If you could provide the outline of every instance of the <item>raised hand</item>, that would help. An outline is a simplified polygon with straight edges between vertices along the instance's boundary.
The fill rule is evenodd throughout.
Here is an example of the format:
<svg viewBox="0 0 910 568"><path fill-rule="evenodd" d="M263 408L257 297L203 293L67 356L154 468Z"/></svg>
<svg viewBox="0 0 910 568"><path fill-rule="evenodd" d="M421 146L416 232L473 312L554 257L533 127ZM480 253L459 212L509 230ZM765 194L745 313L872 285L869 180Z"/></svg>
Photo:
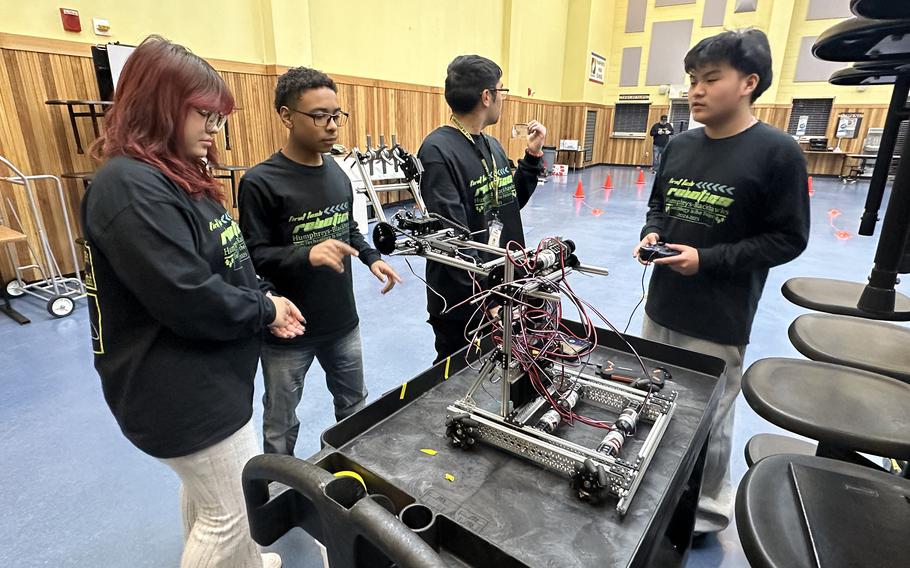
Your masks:
<svg viewBox="0 0 910 568"><path fill-rule="evenodd" d="M344 273L344 258L347 256L359 256L358 251L349 245L334 239L329 239L314 246L310 249L309 261L312 266L326 266L340 273Z"/></svg>
<svg viewBox="0 0 910 568"><path fill-rule="evenodd" d="M393 268L383 260L376 260L370 267L371 272L385 285L381 291L382 294L386 294L396 285L394 284L402 282L401 278Z"/></svg>

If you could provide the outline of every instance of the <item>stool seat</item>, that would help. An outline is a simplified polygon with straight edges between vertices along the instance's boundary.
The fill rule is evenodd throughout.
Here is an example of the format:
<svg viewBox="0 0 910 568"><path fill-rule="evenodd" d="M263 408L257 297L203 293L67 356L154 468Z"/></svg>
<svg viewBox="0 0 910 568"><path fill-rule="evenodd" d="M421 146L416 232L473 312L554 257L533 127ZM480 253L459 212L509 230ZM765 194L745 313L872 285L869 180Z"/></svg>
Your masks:
<svg viewBox="0 0 910 568"><path fill-rule="evenodd" d="M798 351L809 359L847 366L885 375L910 383L910 329L903 326L853 317L814 313L799 316L789 327L789 335L791 342Z"/></svg>
<svg viewBox="0 0 910 568"><path fill-rule="evenodd" d="M784 454L814 456L818 445L794 437L768 433L762 433L754 436L747 442L745 449L745 460L748 467L752 467L757 462L770 456Z"/></svg>
<svg viewBox="0 0 910 568"><path fill-rule="evenodd" d="M899 564L910 555L910 539L906 539L906 528L910 522L910 507L906 501L910 492L910 480L849 463L811 456L779 455L763 459L747 471L738 488L735 509L737 530L747 560L753 568L804 567L844 568L858 566L887 566Z"/></svg>
<svg viewBox="0 0 910 568"><path fill-rule="evenodd" d="M910 298L898 292L895 293L895 311L881 313L861 310L856 306L865 287L862 283L822 278L797 277L786 280L781 290L784 297L792 303L811 310L870 319L896 321L910 321Z"/></svg>
<svg viewBox="0 0 910 568"><path fill-rule="evenodd" d="M910 3L892 0L851 0L850 5L850 9L855 15L867 18L876 19L905 19L910 18Z"/></svg>
<svg viewBox="0 0 910 568"><path fill-rule="evenodd" d="M866 371L828 363L782 358L768 358L754 362L743 376L742 392L749 405L762 417L782 428L835 447L901 459L910 458L910 385L889 377Z"/></svg>
<svg viewBox="0 0 910 568"><path fill-rule="evenodd" d="M890 85L895 83L899 75L909 73L898 73L895 68L877 69L869 69L865 70L852 67L838 70L833 73L828 80L830 84L841 86L849 86L883 84Z"/></svg>
<svg viewBox="0 0 910 568"><path fill-rule="evenodd" d="M823 32L812 47L812 54L821 60L846 62L863 61L885 61L904 60L910 57L910 20L874 20L863 18L851 18L840 22Z"/></svg>
<svg viewBox="0 0 910 568"><path fill-rule="evenodd" d="M892 71L902 74L910 72L910 59L906 59L899 61L871 61L854 63L852 67L856 69L865 71L869 70Z"/></svg>

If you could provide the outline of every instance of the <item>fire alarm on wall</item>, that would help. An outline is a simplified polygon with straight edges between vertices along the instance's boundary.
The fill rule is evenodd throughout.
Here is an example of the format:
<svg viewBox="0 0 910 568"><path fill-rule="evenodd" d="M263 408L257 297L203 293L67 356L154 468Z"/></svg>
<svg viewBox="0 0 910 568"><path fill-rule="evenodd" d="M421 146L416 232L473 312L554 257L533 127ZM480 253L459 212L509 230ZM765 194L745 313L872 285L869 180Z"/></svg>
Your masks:
<svg viewBox="0 0 910 568"><path fill-rule="evenodd" d="M60 12L63 25L65 31L77 32L81 32L81 23L79 17L79 12L76 10L64 8L60 8Z"/></svg>

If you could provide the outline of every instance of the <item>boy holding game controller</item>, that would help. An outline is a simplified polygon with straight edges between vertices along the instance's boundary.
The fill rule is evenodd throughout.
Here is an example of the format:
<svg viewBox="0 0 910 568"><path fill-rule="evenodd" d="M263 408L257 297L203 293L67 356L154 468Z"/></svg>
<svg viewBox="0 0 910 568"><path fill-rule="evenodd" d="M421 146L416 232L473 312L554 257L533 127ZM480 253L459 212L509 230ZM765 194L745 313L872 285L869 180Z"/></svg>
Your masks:
<svg viewBox="0 0 910 568"><path fill-rule="evenodd" d="M688 98L693 119L705 126L676 135L666 147L652 191L646 222L633 255L642 262L656 265L650 283L642 337L718 357L725 361L724 391L710 433L695 528L696 535L721 531L728 525L733 513L734 492L729 476L734 404L740 389L744 353L769 268L794 260L806 247L809 231L809 207L806 164L799 147L790 136L754 118L751 105L771 83L771 56L767 36L757 29L725 32L698 42L683 60L691 81Z"/></svg>

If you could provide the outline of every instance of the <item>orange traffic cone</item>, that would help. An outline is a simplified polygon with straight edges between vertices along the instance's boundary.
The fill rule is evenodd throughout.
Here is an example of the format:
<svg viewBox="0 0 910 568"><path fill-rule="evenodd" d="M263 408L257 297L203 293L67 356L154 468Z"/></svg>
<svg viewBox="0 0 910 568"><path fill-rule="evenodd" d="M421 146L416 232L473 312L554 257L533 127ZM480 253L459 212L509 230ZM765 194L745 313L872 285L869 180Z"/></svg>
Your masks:
<svg viewBox="0 0 910 568"><path fill-rule="evenodd" d="M604 189L613 189L612 182L612 178L610 174L608 174L604 183L603 188Z"/></svg>
<svg viewBox="0 0 910 568"><path fill-rule="evenodd" d="M577 199L582 199L586 196L584 196L583 185L582 180L579 180L578 183L574 197Z"/></svg>
<svg viewBox="0 0 910 568"><path fill-rule="evenodd" d="M643 169L639 168L639 174L638 179L636 183L639 185L644 185L645 183L645 175Z"/></svg>
<svg viewBox="0 0 910 568"><path fill-rule="evenodd" d="M813 181L811 176L809 176L808 179L808 192L809 196L813 196L814 194L813 185Z"/></svg>

